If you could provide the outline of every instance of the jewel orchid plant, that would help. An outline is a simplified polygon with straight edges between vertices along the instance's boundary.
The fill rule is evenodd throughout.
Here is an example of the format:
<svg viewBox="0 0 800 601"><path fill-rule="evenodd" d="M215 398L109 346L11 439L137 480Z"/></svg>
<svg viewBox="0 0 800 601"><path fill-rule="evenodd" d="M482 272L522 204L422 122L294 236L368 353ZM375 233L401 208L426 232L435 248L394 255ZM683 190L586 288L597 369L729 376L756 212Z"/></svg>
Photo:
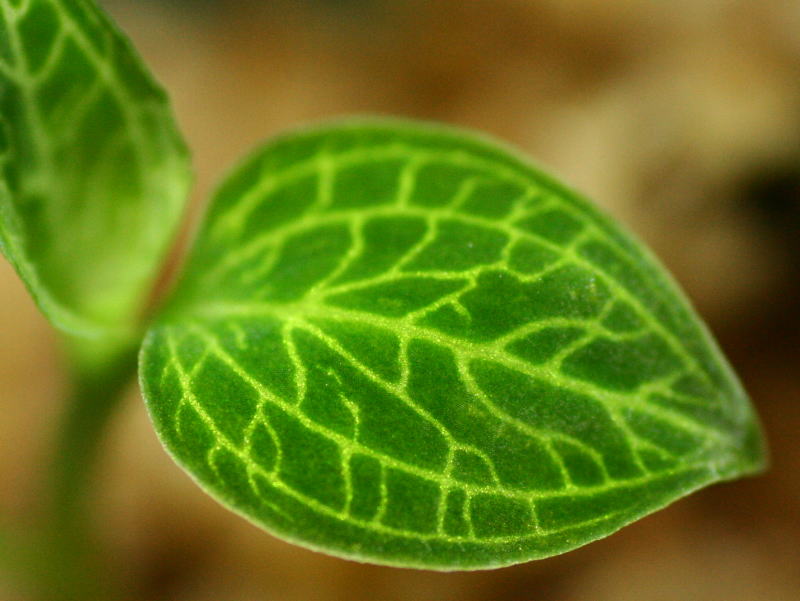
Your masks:
<svg viewBox="0 0 800 601"><path fill-rule="evenodd" d="M294 131L266 142L231 172L211 200L176 283L159 307L147 305L184 210L190 183L190 160L165 95L120 32L91 0L0 0L0 247L62 339L75 390L51 477L56 530L68 533L80 522L89 470L108 414L135 371L155 430L167 451L207 494L275 536L312 549L365 562L440 570L496 568L562 553L598 539L708 484L758 472L765 464L764 442L746 394L707 330L668 274L642 245L585 199L535 167L520 153L482 135L438 125L390 119L350 119Z"/></svg>

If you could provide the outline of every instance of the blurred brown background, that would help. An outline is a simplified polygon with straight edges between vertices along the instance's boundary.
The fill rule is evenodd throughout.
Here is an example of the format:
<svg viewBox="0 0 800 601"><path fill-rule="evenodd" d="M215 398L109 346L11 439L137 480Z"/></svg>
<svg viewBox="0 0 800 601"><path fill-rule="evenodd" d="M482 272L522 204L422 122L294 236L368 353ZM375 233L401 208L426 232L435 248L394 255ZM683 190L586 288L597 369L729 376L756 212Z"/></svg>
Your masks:
<svg viewBox="0 0 800 601"><path fill-rule="evenodd" d="M347 113L377 113L426 118L479 128L512 142L596 200L651 245L684 286L741 375L763 419L774 459L769 474L704 490L604 540L559 557L490 572L441 574L361 565L316 554L278 541L221 508L199 491L161 450L134 389L112 424L93 500L108 558L136 600L459 601L545 600L556 601L795 601L800 598L800 232L800 3L795 0L407 0L260 0L108 0L103 3L126 30L169 92L196 159L196 207L231 164L262 139L293 125ZM51 332L7 263L0 263L0 516L24 526L35 512L38 480L59 412L63 379ZM26 599L0 575L0 601Z"/></svg>

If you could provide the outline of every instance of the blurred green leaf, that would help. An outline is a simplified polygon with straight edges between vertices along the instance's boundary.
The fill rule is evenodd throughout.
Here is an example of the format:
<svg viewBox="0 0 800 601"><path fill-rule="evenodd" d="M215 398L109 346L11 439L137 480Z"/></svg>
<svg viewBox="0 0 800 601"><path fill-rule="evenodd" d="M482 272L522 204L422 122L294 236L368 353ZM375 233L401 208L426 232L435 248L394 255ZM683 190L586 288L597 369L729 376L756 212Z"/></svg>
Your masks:
<svg viewBox="0 0 800 601"><path fill-rule="evenodd" d="M60 329L76 335L98 337L127 330L134 323L155 278L184 207L190 178L188 157L165 96L146 71L130 45L90 0L0 0L0 245L29 288L42 310Z"/></svg>

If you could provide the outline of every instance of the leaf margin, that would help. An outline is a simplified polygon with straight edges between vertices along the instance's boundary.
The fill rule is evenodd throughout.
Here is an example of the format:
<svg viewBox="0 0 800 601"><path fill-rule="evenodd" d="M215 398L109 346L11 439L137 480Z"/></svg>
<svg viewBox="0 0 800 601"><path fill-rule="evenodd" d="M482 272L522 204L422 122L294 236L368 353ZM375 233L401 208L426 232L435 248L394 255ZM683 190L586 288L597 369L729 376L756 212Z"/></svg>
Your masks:
<svg viewBox="0 0 800 601"><path fill-rule="evenodd" d="M749 411L743 418L749 425L742 438L743 460L736 465L722 466L703 464L690 470L695 475L667 498L608 522L600 531L576 541L568 539L555 551L551 548L539 555L528 550L498 558L460 564L424 562L412 557L383 557L353 551L353 545L336 546L332 544L314 542L272 524L266 524L243 508L240 501L201 479L175 449L165 441L154 409L152 391L146 376L149 350L153 345L159 320L180 316L172 302L179 297L183 278L191 276L194 242L207 232L207 218L198 229L182 274L174 288L175 295L169 299L145 336L139 355L139 381L149 416L167 453L200 488L226 508L261 529L288 542L316 551L356 561L396 567L449 571L493 569L560 554L602 538L711 484L761 472L767 467L768 459L761 426L751 405L745 406ZM617 223L610 215L537 165L519 149L490 135L445 124L392 117L366 115L328 120L291 129L260 144L233 167L222 179L208 204L206 217L212 213L215 201L233 177L266 151L306 136L314 137L349 129L377 128L444 136L488 149L510 161L514 165L590 212L615 239L629 246L644 257L644 263L660 285L668 290L697 330L726 377L743 399L747 399L746 393L705 323L699 318L689 299L650 249L622 224Z"/></svg>
<svg viewBox="0 0 800 601"><path fill-rule="evenodd" d="M164 180L162 198L171 198L174 205L170 225L160 233L159 250L150 257L149 278L142 278L137 287L130 290L134 313L121 316L120 324L101 323L60 301L53 292L53 286L44 282L35 263L26 247L30 242L23 239L23 228L20 224L21 218L14 206L13 194L4 175L0 172L0 250L14 268L40 310L51 323L66 336L68 352L76 351L80 356L80 345L92 346L99 342L101 346L111 344L129 345L131 337L137 337L148 297L152 292L181 225L194 177L189 148L180 130L173 106L165 90L152 73L134 45L125 33L95 0L49 0L46 4L51 5L56 12L63 12L73 28L86 36L83 25L73 21L76 10L94 21L93 25L101 28L120 55L108 59L108 64L126 62L131 76L147 88L148 103L156 106L161 118L158 134L162 145L168 145L169 149L161 158L160 169L170 172L170 177ZM9 132L4 130L10 127L0 117L0 133L7 143L1 156L6 161L13 160L13 141ZM0 6L0 10L16 10L14 6ZM69 8L61 8L63 3L74 4ZM0 93L4 83L0 77ZM4 18L2 24L11 28ZM5 5L11 0L0 0Z"/></svg>

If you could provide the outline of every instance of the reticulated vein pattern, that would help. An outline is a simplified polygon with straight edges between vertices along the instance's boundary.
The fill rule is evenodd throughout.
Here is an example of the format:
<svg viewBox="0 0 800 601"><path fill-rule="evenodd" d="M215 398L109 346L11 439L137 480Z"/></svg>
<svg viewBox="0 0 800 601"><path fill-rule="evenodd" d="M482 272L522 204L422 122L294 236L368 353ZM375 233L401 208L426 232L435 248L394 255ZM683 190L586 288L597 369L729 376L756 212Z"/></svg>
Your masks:
<svg viewBox="0 0 800 601"><path fill-rule="evenodd" d="M0 0L0 247L19 271L45 314L61 329L96 338L130 326L141 307L180 217L190 181L187 153L176 129L165 95L149 76L129 44L91 0Z"/></svg>
<svg viewBox="0 0 800 601"><path fill-rule="evenodd" d="M496 145L460 133L405 124L354 123L288 136L260 150L231 176L217 194L172 302L149 334L142 353L142 385L159 435L180 463L215 497L281 537L338 554L381 563L448 569L497 566L555 554L594 540L706 483L755 470L762 460L758 434L747 399L712 340L659 266L614 225L583 200Z"/></svg>

